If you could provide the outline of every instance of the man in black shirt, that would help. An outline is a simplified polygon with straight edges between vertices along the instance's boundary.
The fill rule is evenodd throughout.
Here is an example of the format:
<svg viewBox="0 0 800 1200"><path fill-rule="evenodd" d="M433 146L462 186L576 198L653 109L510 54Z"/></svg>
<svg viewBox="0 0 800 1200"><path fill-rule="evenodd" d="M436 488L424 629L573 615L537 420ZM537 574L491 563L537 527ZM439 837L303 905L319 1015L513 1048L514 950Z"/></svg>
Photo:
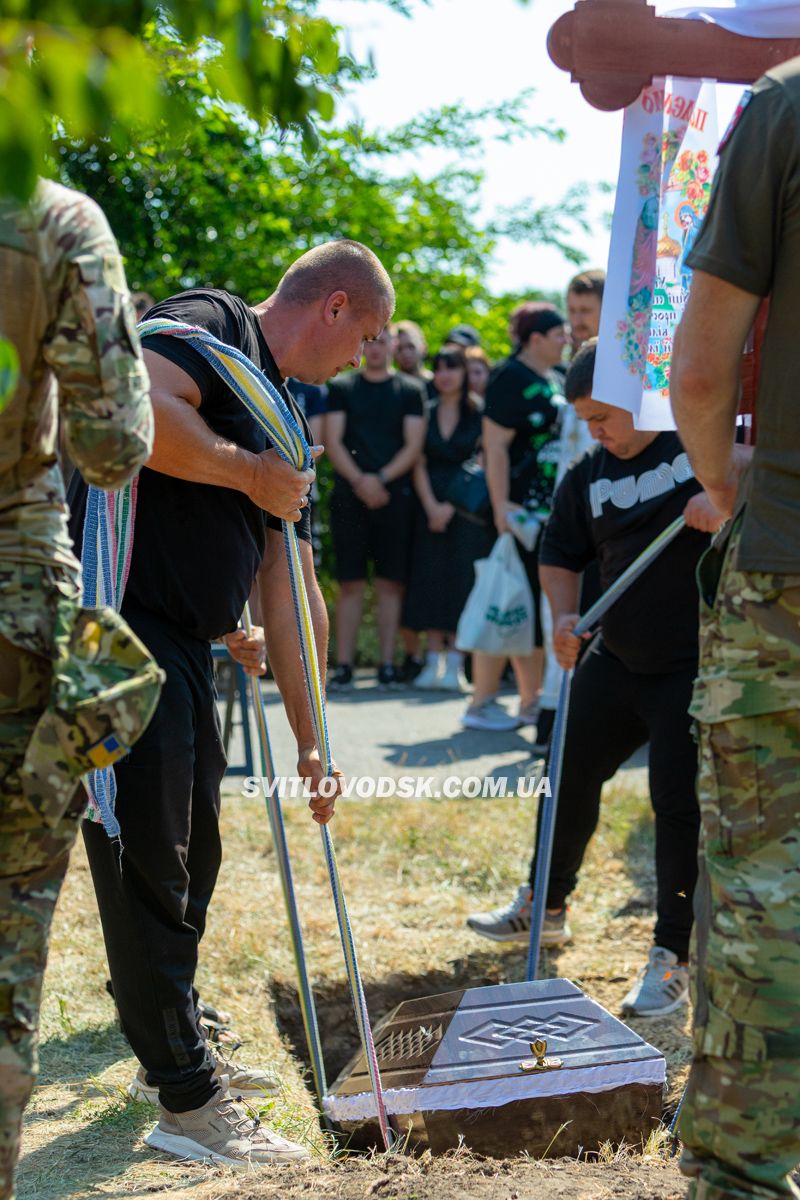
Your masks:
<svg viewBox="0 0 800 1200"><path fill-rule="evenodd" d="M315 745L303 679L280 518L298 522L302 562L321 664L327 660L327 617L313 568L306 498L315 472L294 470L277 455L258 424L203 357L183 340L164 334L147 340L145 349L156 427L154 451L140 478L131 568L122 612L167 673L160 704L144 738L116 769L121 846L110 841L101 827L85 822L85 842L97 894L114 990L123 1028L142 1066L133 1087L138 1094L157 1088L162 1112L147 1144L178 1156L256 1166L305 1158L307 1152L255 1123L228 1095L264 1093L265 1075L214 1057L199 1029L193 984L198 946L220 863L219 790L225 766L216 707L209 641L228 634L231 651L251 662L252 649L241 648L235 631L246 600L256 584L270 660L298 746L298 771L314 793L324 773ZM359 363L364 342L381 334L395 302L391 282L376 257L359 243L341 241L322 245L302 256L281 279L274 293L255 307L221 290L197 289L160 302L149 314L198 325L246 354L279 389L290 375L319 385L344 366ZM310 804L315 821L326 823L334 805L314 794ZM302 421L289 392L285 400Z"/></svg>
<svg viewBox="0 0 800 1200"><path fill-rule="evenodd" d="M599 444L569 469L557 491L540 550L540 573L553 613L555 654L564 670L575 666L580 644L572 632L577 622L581 573L596 559L604 592L665 527L683 513L688 525L604 616L599 634L581 660L572 689L542 944L564 945L571 936L566 920L566 900L575 886L583 855L598 821L602 786L636 749L649 742L650 796L655 815L657 896L654 946L644 969L623 1002L623 1009L634 1016L658 1016L676 1009L688 999L688 957L699 821L695 791L696 753L688 711L698 654L698 601L693 569L721 520L698 484L676 433L635 431L630 412L591 399L596 342L589 342L577 355L567 375L566 394ZM530 878L509 908L468 918L474 931L499 941L529 936L534 857Z"/></svg>
<svg viewBox="0 0 800 1200"><path fill-rule="evenodd" d="M427 390L422 382L391 369L393 342L389 328L365 348L365 368L330 383L327 425L328 453L337 475L331 505L331 524L340 590L336 611L337 668L330 687L346 688L351 683L357 636L362 614L368 563L374 562L380 661L377 681L387 687L399 682L393 659L406 579L414 500L409 475L421 454L425 432L424 408Z"/></svg>

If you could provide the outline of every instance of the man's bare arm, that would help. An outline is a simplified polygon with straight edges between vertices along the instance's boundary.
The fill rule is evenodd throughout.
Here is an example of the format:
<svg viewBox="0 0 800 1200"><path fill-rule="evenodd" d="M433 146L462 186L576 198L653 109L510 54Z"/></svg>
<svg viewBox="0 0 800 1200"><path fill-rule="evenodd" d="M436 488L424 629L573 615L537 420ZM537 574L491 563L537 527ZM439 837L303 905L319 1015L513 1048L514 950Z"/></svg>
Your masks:
<svg viewBox="0 0 800 1200"><path fill-rule="evenodd" d="M412 470L421 457L426 431L426 419L422 416L406 415L403 421L403 433L404 443L402 447L381 470L380 475L383 482L387 483L402 477Z"/></svg>
<svg viewBox="0 0 800 1200"><path fill-rule="evenodd" d="M343 441L347 417L345 413L340 411L327 413L326 420L326 449L328 457L335 471L353 487L357 486L361 479L362 473Z"/></svg>
<svg viewBox="0 0 800 1200"><path fill-rule="evenodd" d="M283 700L289 722L297 741L298 749L314 745L315 740L301 663L301 654L283 536L279 530L268 529L266 550L258 578L262 618L270 664ZM328 619L326 607L315 576L312 546L301 539L299 543L304 576L314 628L315 640L323 684L328 644Z"/></svg>
<svg viewBox="0 0 800 1200"><path fill-rule="evenodd" d="M739 378L741 355L761 298L697 269L693 275L689 299L674 341L670 383L671 402L679 434L698 478L706 490L714 506L726 517L731 514L744 456L735 453L735 420L739 399Z"/></svg>
<svg viewBox="0 0 800 1200"><path fill-rule="evenodd" d="M317 823L326 823L332 817L339 788L338 781L333 794L320 796L317 790L325 772L319 759L306 689L283 535L276 530L268 529L265 555L258 577L262 616L269 660L298 747L298 772L307 782L312 792L310 807ZM304 578L310 606L321 678L324 684L328 639L328 620L326 607L316 579L311 544L301 540L299 544ZM341 779L341 773L334 768L334 779Z"/></svg>
<svg viewBox="0 0 800 1200"><path fill-rule="evenodd" d="M539 563L539 579L551 607L553 622L553 645L556 658L560 666L567 670L574 667L582 639L575 636L572 631L579 620L579 602L581 575L568 569ZM591 634L584 634L583 639L589 638Z"/></svg>
<svg viewBox="0 0 800 1200"><path fill-rule="evenodd" d="M173 477L241 491L260 507L279 517L295 521L301 516L301 502L314 478L314 471L297 472L273 450L255 454L216 434L198 413L201 400L199 389L190 376L175 364L152 351L145 350L144 355L151 381L151 397L155 422L155 442L147 467Z"/></svg>

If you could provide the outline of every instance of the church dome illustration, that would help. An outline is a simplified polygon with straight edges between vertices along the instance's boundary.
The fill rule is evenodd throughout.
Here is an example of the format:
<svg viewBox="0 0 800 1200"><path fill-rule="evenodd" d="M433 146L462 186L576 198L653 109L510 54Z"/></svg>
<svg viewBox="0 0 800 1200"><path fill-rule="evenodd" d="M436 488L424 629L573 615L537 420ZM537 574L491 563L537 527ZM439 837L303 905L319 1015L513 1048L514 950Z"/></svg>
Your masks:
<svg viewBox="0 0 800 1200"><path fill-rule="evenodd" d="M670 237L667 231L668 216L665 213L663 223L663 231L657 245L657 256L659 259L666 258L678 259L681 253L681 246L677 241Z"/></svg>

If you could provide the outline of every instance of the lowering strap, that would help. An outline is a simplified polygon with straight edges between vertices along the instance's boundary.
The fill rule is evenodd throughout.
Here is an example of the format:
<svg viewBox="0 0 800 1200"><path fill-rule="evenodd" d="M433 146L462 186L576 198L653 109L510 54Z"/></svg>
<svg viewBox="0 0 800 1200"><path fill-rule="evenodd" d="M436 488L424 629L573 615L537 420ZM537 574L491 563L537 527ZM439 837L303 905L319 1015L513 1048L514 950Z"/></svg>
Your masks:
<svg viewBox="0 0 800 1200"><path fill-rule="evenodd" d="M167 334L182 339L201 355L238 397L267 436L279 455L299 471L312 467L310 448L284 399L261 371L240 351L220 341L201 328L156 317L137 326L141 338ZM296 530L292 522L283 521L282 526L305 682L318 753L326 776L331 776L333 766L319 665ZM355 1015L376 1105L376 1113L386 1150L392 1147L374 1042L349 918L335 856L333 840L327 825L320 825L320 829ZM108 538L89 528L89 512L102 511L105 493L92 497L98 490L91 487L87 512L88 543L84 537L84 572L92 587L97 588L98 562L105 563L109 551ZM130 484L118 494L113 508L126 513L126 524L114 544L118 555L123 549L129 560L132 534L133 491ZM104 772L100 785L105 808L113 808L113 773ZM118 560L110 562L113 570L102 569L102 578L120 579L124 588L125 568L118 569ZM101 795L95 788L94 793L102 813ZM117 835L120 828L111 812ZM122 600L121 592L115 598L118 605Z"/></svg>

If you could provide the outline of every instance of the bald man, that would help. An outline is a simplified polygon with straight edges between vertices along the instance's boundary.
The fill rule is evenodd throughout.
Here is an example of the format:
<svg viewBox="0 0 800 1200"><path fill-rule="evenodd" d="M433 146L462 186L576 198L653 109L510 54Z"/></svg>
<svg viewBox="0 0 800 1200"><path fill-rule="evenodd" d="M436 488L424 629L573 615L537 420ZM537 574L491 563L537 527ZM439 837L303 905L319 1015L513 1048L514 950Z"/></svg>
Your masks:
<svg viewBox="0 0 800 1200"><path fill-rule="evenodd" d="M85 841L98 901L114 991L122 1025L141 1066L131 1092L160 1102L160 1120L145 1140L150 1146L182 1158L258 1166L304 1159L308 1153L250 1118L233 1097L262 1097L271 1084L265 1073L217 1058L200 1030L193 987L198 948L221 859L219 827L220 783L226 766L215 703L210 642L228 634L231 652L246 661L251 651L234 632L251 589L257 585L269 658L298 745L298 773L314 791L322 776L306 699L280 520L296 521L320 664L327 661L327 614L314 574L307 501L314 471L296 471L278 456L258 424L200 353L178 338L163 335L147 338L145 351L155 420L155 449L140 477L132 561L122 612L167 673L162 699L145 738L116 769L121 846L110 841L101 826L85 822ZM217 288L188 291L157 304L147 315L196 324L244 353L282 393L308 437L308 429L283 381L290 377L317 384L361 360L364 343L379 336L395 307L392 283L375 255L359 243L342 240L317 247L292 264L271 295L254 306ZM324 824L333 815L333 800L311 796L313 819Z"/></svg>

